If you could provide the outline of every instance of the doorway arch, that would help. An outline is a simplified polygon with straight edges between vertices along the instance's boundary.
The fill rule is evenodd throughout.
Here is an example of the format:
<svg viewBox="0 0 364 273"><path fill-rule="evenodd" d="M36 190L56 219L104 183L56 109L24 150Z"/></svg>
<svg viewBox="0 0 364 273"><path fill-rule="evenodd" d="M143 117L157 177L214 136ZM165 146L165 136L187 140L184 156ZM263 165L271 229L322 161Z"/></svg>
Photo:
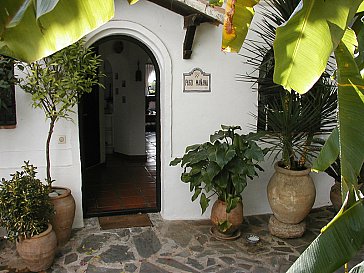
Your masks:
<svg viewBox="0 0 364 273"><path fill-rule="evenodd" d="M90 34L86 39L86 46L91 46L111 39L120 38L136 43L147 53L151 61L158 71L157 87L158 93L156 104L158 109L157 126L157 153L158 157L157 164L157 195L158 211L163 211L163 162L165 157L170 157L171 149L171 87L172 83L171 70L171 59L167 49L161 40L153 33L141 25L128 21L112 21ZM162 143L167 143L169 144L162 147ZM163 149L164 154L160 153Z"/></svg>

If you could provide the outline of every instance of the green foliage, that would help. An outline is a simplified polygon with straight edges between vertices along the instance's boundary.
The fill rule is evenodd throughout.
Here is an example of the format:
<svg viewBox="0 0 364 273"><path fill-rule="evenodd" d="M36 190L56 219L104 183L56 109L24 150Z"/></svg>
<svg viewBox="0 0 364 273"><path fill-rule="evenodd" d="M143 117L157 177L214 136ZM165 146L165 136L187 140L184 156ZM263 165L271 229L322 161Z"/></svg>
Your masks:
<svg viewBox="0 0 364 273"><path fill-rule="evenodd" d="M273 42L276 37L276 28L290 18L298 3L296 0L271 0L267 2L268 6L264 8L262 14L265 20L256 23L252 29L262 42L248 41L243 49L250 54L245 54L246 63L254 69L252 73L240 76L241 80L253 83L257 88L259 95L258 115L256 116L258 123L258 130L267 132L262 140L270 145L270 154L280 158L283 168L298 170L304 169L306 162L311 160L319 149L319 145L315 142L316 137L330 133L336 124L337 100L337 89L327 72L321 75L308 94L301 95L293 91L289 92L283 89L283 87L273 82L273 76L276 62L273 50Z"/></svg>
<svg viewBox="0 0 364 273"><path fill-rule="evenodd" d="M111 19L114 15L114 0L108 0L99 1L91 0L39 0L35 1L25 0L2 0L0 12L0 53L29 63L40 59L64 48L75 42Z"/></svg>
<svg viewBox="0 0 364 273"><path fill-rule="evenodd" d="M53 206L48 195L49 191L47 186L42 184L40 180L36 178L36 167L26 162L22 167L22 171L11 174L12 178L8 181L3 178L0 185L0 226L6 228L8 233L8 238L11 240L15 240L20 236L27 238L39 234L47 229L48 224L53 214Z"/></svg>
<svg viewBox="0 0 364 273"><path fill-rule="evenodd" d="M355 253L359 250L364 242L364 205L362 200L357 202L347 210L343 211L341 210L337 216L322 230L320 235L316 238L286 273L331 273L338 269L351 258L354 257Z"/></svg>
<svg viewBox="0 0 364 273"><path fill-rule="evenodd" d="M221 125L222 129L210 136L210 141L202 144L198 144L187 147L183 158L176 158L170 162L171 167L180 164L184 169L181 178L182 181L190 184L190 191L194 193L191 200L194 201L200 196L200 203L203 214L209 205L210 197L216 194L220 200L227 203L227 210L228 214L241 200L241 195L247 184L247 178L251 179L255 176L258 176L257 170L264 171L257 163L263 161L266 150L261 149L256 143L261 134L238 135L235 131L242 128L238 126L227 126ZM211 196L207 197L205 193L213 192Z"/></svg>
<svg viewBox="0 0 364 273"><path fill-rule="evenodd" d="M89 48L85 48L83 39L50 56L38 61L32 63L27 67L21 67L27 76L20 81L20 85L23 90L32 95L33 105L34 108L41 108L45 113L47 118L56 121L61 118L70 119L70 115L73 111L73 107L78 104L83 94L91 92L93 85L99 85L99 77L98 70L101 64L101 59Z"/></svg>
<svg viewBox="0 0 364 273"><path fill-rule="evenodd" d="M0 111L2 107L5 111L7 110L7 106L11 100L11 92L10 92L12 85L16 83L16 78L13 72L13 60L10 58L0 55Z"/></svg>
<svg viewBox="0 0 364 273"><path fill-rule="evenodd" d="M47 181L50 187L53 181L50 172L50 143L55 124L59 119L63 118L67 120L71 119L70 114L74 112L73 107L79 103L83 94L91 92L94 85L101 86L99 82L99 68L101 64L101 60L100 56L95 55L92 49L84 47L84 41L81 40L65 48L48 57L25 66L19 64L18 67L23 70L26 76L20 80L20 86L26 92L32 94L33 108L40 108L44 111L45 115L50 121L49 129L46 146L47 172Z"/></svg>

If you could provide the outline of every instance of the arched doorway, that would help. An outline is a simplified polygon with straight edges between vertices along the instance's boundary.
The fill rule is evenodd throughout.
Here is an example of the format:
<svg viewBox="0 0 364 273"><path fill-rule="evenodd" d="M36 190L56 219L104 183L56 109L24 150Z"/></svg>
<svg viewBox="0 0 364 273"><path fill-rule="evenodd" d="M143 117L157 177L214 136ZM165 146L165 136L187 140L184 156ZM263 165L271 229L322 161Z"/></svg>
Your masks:
<svg viewBox="0 0 364 273"><path fill-rule="evenodd" d="M85 217L126 213L147 212L157 212L161 209L160 178L160 70L156 58L146 45L133 37L124 35L109 35L98 40L91 45L103 60L103 71L105 75L103 82L104 88L97 90L85 96L79 107L80 141L82 176L83 209Z"/></svg>

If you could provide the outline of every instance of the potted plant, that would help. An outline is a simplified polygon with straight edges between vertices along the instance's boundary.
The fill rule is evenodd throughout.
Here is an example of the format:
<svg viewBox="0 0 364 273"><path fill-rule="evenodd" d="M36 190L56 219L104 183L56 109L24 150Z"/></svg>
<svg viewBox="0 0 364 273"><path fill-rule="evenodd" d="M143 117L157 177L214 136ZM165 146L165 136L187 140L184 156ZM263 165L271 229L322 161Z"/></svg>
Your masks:
<svg viewBox="0 0 364 273"><path fill-rule="evenodd" d="M50 220L53 215L53 206L48 196L49 188L36 178L36 167L26 162L22 167L22 171L17 171L10 180L2 179L0 186L0 226L6 228L7 232L7 238L13 241L17 241L16 248L21 258L23 259L29 270L36 272L45 270L51 266L54 258L57 246L57 241L55 233L52 228Z"/></svg>
<svg viewBox="0 0 364 273"><path fill-rule="evenodd" d="M247 179L258 175L257 170L264 171L258 164L264 159L265 151L256 144L256 140L260 137L256 134L240 135L235 132L241 126L226 126L222 125L220 130L210 136L210 141L200 144L193 145L186 148L185 153L182 158L175 158L169 165L174 166L179 164L184 168L181 177L182 181L190 184L190 191L194 193L192 197L193 202L200 196L200 204L203 214L209 204L210 198L215 194L218 198L212 207L211 220L214 228L213 233L217 231L227 236L236 236L239 228L243 220L243 214L242 199L241 195L247 184Z"/></svg>
<svg viewBox="0 0 364 273"><path fill-rule="evenodd" d="M20 87L26 92L32 95L33 107L42 109L46 117L49 121L49 128L46 143L46 171L47 175L46 180L52 191L50 195L55 208L56 213L52 223L57 236L59 246L63 245L69 240L75 212L75 201L71 194L70 189L61 187L52 187L53 180L51 176L51 168L50 145L53 132L56 122L60 119L72 120L71 115L74 111L74 106L78 104L83 94L91 92L94 85L100 85L99 80L99 68L101 64L101 59L89 48L85 48L83 39L56 53L26 66L18 65L19 68L24 71L26 77L20 78Z"/></svg>
<svg viewBox="0 0 364 273"><path fill-rule="evenodd" d="M340 158L338 157L325 171L328 175L334 178L334 185L331 187L330 192L330 200L336 212L338 212L342 206L342 202L341 183L341 167ZM358 187L363 193L364 191L364 164L363 164L358 177Z"/></svg>
<svg viewBox="0 0 364 273"><path fill-rule="evenodd" d="M273 82L273 75L275 62L273 50L273 43L276 27L287 21L299 2L294 0L287 1L271 0L262 13L266 20L258 24L254 31L262 39L263 43L250 42L246 45L247 49L254 54L246 55L247 63L251 64L259 72L242 76L242 80L252 82L257 85L259 99L258 104L257 126L259 131L264 131L265 135L260 139L269 146L271 155L278 161L274 166L275 172L270 181L267 188L268 199L273 212L269 225L270 232L279 237L289 238L302 236L305 230L305 224L304 220L314 204L316 193L315 187L312 179L309 175L310 171L308 164L318 151L320 146L316 141L317 137L330 133L336 124L337 102L337 91L336 84L331 80L330 71L324 73L314 85L311 91L303 95L298 94L293 90L289 92Z"/></svg>

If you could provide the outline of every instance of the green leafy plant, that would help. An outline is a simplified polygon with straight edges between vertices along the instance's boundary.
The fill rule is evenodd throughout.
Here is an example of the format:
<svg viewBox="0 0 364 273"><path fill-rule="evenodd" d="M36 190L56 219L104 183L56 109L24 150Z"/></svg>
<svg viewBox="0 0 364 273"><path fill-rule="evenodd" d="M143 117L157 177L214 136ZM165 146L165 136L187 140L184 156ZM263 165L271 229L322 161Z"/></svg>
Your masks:
<svg viewBox="0 0 364 273"><path fill-rule="evenodd" d="M184 169L181 178L182 181L190 184L190 191L194 193L191 200L194 201L200 196L200 204L203 214L209 205L210 197L216 194L220 200L226 202L227 206L226 211L228 214L241 200L241 195L247 184L247 178L253 179L254 176L258 176L257 170L264 171L257 163L263 161L266 150L260 148L256 142L259 139L260 135L252 133L247 135L239 135L235 131L242 128L239 126L226 126L222 125L220 130L210 136L210 141L200 144L193 145L186 148L183 158L176 158L170 162L171 167L180 164Z"/></svg>
<svg viewBox="0 0 364 273"><path fill-rule="evenodd" d="M0 186L0 226L6 228L9 240L15 240L21 236L28 238L41 233L47 229L49 221L53 215L53 206L48 196L49 188L38 179L36 177L36 167L29 163L29 161L22 166L22 171L11 174L12 178L9 180L2 179Z"/></svg>
<svg viewBox="0 0 364 273"><path fill-rule="evenodd" d="M261 140L269 145L271 154L275 160L279 157L281 167L293 170L301 170L306 168L305 164L315 156L320 146L316 142L316 137L330 133L336 124L337 102L337 88L328 71L324 72L308 93L302 95L293 91L287 91L280 85L274 83L273 79L275 64L275 58L273 50L273 43L277 26L288 20L298 3L298 0L270 0L263 9L262 14L264 20L255 24L252 28L261 42L254 40L247 41L243 49L250 54L244 54L247 64L253 68L253 72L239 77L243 81L252 82L258 91L259 99L257 121L258 130L266 132Z"/></svg>
<svg viewBox="0 0 364 273"><path fill-rule="evenodd" d="M11 103L12 99L12 94L10 91L11 88L17 81L13 71L13 66L14 62L13 59L0 55L0 113L5 114L8 110L9 112L8 105Z"/></svg>
<svg viewBox="0 0 364 273"><path fill-rule="evenodd" d="M71 120L70 114L74 112L73 107L78 104L83 94L91 92L94 85L101 86L99 79L100 74L98 70L101 64L100 56L95 55L91 48L85 48L83 39L56 53L39 61L34 62L26 66L18 65L24 72L26 76L20 80L20 86L26 92L32 94L33 108L40 108L44 111L46 118L50 120L48 135L46 143L47 181L50 187L53 181L51 177L50 144L55 124L61 118Z"/></svg>

